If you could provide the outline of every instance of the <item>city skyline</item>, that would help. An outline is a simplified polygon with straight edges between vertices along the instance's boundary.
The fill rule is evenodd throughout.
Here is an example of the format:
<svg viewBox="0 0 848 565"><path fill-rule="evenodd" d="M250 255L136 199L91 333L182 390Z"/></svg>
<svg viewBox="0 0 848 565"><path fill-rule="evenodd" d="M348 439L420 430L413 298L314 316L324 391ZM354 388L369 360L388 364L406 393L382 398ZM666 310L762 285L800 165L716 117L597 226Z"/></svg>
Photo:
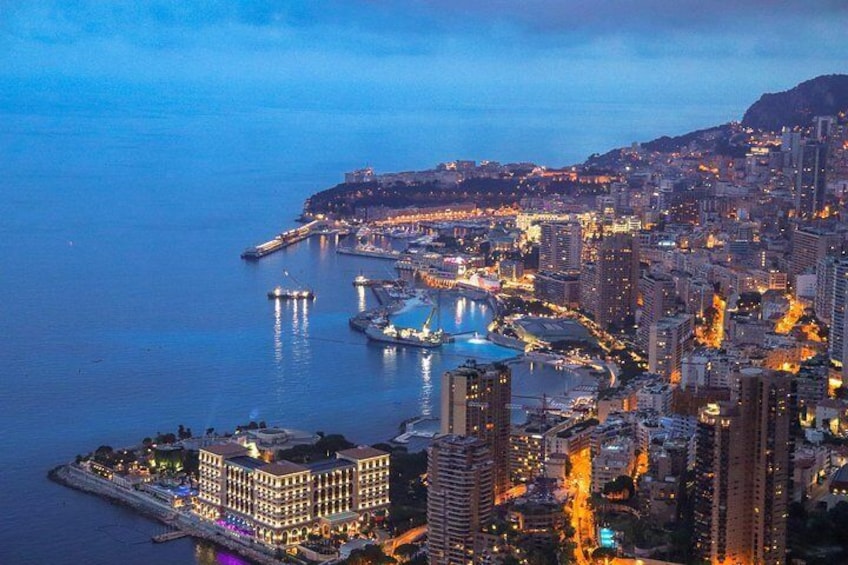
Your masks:
<svg viewBox="0 0 848 565"><path fill-rule="evenodd" d="M848 74L848 5L844 0L574 1L515 0L153 0L137 3L85 0L6 1L0 8L0 253L5 268L0 280L0 420L4 485L0 492L0 563L59 563L189 564L464 565L699 565L825 565L848 562Z"/></svg>

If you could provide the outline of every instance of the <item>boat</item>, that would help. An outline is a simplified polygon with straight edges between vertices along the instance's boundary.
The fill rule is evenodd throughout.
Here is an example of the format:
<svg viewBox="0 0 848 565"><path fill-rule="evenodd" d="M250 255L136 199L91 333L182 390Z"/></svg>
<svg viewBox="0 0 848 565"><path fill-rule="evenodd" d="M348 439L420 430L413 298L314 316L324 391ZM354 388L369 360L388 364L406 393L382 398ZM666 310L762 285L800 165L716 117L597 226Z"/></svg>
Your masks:
<svg viewBox="0 0 848 565"><path fill-rule="evenodd" d="M360 274L356 276L353 282L353 285L358 287L361 286L368 286L370 282L368 278L366 277L361 273Z"/></svg>
<svg viewBox="0 0 848 565"><path fill-rule="evenodd" d="M435 306L421 329L398 327L391 323L383 324L374 323L368 326L364 332L370 340L382 343L431 349L439 347L443 344L452 341L452 337L441 330L430 331L430 323L436 310Z"/></svg>
<svg viewBox="0 0 848 565"><path fill-rule="evenodd" d="M315 300L315 295L311 290L307 289L302 290L285 288L281 286L277 286L272 290L267 293L269 299L292 300Z"/></svg>
<svg viewBox="0 0 848 565"><path fill-rule="evenodd" d="M393 324L389 324L383 328L375 325L368 326L365 331L366 336L372 341L397 345L425 348L436 348L441 346L446 341L444 332L440 330L433 332L427 332L413 328L406 328L394 326Z"/></svg>
<svg viewBox="0 0 848 565"><path fill-rule="evenodd" d="M268 298L274 300L314 300L315 296L312 290L308 288L288 288L280 285L267 293ZM287 271L284 271L284 276L287 276L300 286L299 282Z"/></svg>
<svg viewBox="0 0 848 565"><path fill-rule="evenodd" d="M397 260L400 256L400 252L395 250L388 250L369 244L361 244L353 247L341 246L336 247L336 252L342 254L354 255L382 259Z"/></svg>

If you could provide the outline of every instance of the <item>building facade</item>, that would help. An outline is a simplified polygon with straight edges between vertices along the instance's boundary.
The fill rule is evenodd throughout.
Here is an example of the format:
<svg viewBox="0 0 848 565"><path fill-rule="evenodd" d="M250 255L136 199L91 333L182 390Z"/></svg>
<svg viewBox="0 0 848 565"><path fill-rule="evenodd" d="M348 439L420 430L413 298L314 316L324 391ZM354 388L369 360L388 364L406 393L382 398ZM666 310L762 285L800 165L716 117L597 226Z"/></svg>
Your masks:
<svg viewBox="0 0 848 565"><path fill-rule="evenodd" d="M430 565L466 565L479 561L478 537L482 530L492 519L494 500L494 472L491 451L486 442L474 437L447 435L433 441L428 450L428 495L427 510L428 532L428 559Z"/></svg>
<svg viewBox="0 0 848 565"><path fill-rule="evenodd" d="M506 365L500 364L479 365L472 360L454 370L448 371L442 377L441 408L441 433L475 437L484 441L489 446L494 465L494 485L496 497L510 489L509 449L510 445L510 435L511 371Z"/></svg>
<svg viewBox="0 0 848 565"><path fill-rule="evenodd" d="M801 152L799 166L796 178L796 213L799 218L809 219L815 217L824 207L824 203L826 184L827 158L827 144L809 141L801 146Z"/></svg>
<svg viewBox="0 0 848 565"><path fill-rule="evenodd" d="M648 349L649 371L661 375L667 380L674 383L680 382L683 358L694 349L694 321L691 315L685 314L680 314L675 316L665 317L650 326Z"/></svg>
<svg viewBox="0 0 848 565"><path fill-rule="evenodd" d="M551 222L541 224L540 229L541 234L540 239L539 271L548 272L579 271L581 264L582 242L582 227L577 221L570 222Z"/></svg>
<svg viewBox="0 0 848 565"><path fill-rule="evenodd" d="M239 444L227 443L200 448L199 489L195 513L203 519L215 522L242 536L273 546L288 546L305 541L311 533L354 532L360 518L389 505L389 454L369 447L361 447L338 452L334 459L303 465L282 460L270 463L248 455L248 450Z"/></svg>
<svg viewBox="0 0 848 565"><path fill-rule="evenodd" d="M648 272L639 281L639 293L641 297L641 304L639 320L636 335L636 343L647 353L649 343L651 326L662 318L674 314L676 306L676 286L674 281L670 276Z"/></svg>
<svg viewBox="0 0 848 565"><path fill-rule="evenodd" d="M631 234L614 234L605 237L600 245L594 271L596 281L594 286L597 296L593 305L594 309L592 313L596 322L603 328L619 329L633 323L637 299L637 283L639 276L639 254L637 241Z"/></svg>
<svg viewBox="0 0 848 565"><path fill-rule="evenodd" d="M756 563L766 565L782 565L786 563L787 524L788 510L792 497L793 426L797 418L794 382L790 376L750 367L735 374L735 402L710 404L700 410L697 437L694 547L698 557L714 564Z"/></svg>

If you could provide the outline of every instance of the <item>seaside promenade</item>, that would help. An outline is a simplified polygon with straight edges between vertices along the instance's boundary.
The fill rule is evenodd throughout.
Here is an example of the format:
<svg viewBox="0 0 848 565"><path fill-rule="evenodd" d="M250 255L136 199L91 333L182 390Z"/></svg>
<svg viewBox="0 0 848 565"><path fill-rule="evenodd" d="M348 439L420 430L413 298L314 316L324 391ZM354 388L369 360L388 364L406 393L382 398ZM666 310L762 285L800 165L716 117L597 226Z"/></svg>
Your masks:
<svg viewBox="0 0 848 565"><path fill-rule="evenodd" d="M270 553L270 549L253 542L249 543L226 530L204 522L188 511L178 511L163 502L134 489L126 488L88 472L73 463L54 468L48 475L51 480L68 487L104 498L131 508L143 515L161 522L186 536L204 540L234 552L259 565L279 565L283 563L304 563L289 555L279 558Z"/></svg>

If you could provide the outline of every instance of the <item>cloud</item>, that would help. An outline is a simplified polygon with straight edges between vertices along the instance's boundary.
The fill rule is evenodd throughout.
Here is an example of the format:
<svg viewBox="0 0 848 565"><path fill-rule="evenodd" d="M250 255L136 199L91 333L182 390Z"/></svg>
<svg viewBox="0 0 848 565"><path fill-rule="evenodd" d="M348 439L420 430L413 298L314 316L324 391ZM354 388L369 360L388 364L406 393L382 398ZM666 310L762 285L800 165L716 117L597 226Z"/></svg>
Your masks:
<svg viewBox="0 0 848 565"><path fill-rule="evenodd" d="M499 108L523 105L558 108L576 99L618 100L627 97L658 101L681 99L748 104L764 90L779 90L821 73L843 71L848 47L840 38L847 26L845 2L816 2L621 0L341 0L289 2L234 0L152 0L144 2L85 0L33 0L0 5L0 79L17 84L54 84L58 77L93 81L117 91L120 84L180 85L188 92L202 88L235 91L242 88L268 89L276 103L323 104L364 108L425 105L443 107Z"/></svg>
<svg viewBox="0 0 848 565"><path fill-rule="evenodd" d="M809 35L823 30L844 30L848 25L848 4L842 0L714 0L706 3L701 0L519 0L341 0L285 2L266 0L198 0L133 2L34 0L3 8L2 25L6 32L21 38L49 42L72 42L93 37L110 37L144 45L168 47L225 30L246 32L254 44L280 49L321 41L323 50L329 48L377 54L425 53L458 43L497 46L502 49L569 48L618 39L630 48L659 53L697 44L700 50L722 54L730 37L746 48L767 49L793 43L795 54L835 47L815 41Z"/></svg>

